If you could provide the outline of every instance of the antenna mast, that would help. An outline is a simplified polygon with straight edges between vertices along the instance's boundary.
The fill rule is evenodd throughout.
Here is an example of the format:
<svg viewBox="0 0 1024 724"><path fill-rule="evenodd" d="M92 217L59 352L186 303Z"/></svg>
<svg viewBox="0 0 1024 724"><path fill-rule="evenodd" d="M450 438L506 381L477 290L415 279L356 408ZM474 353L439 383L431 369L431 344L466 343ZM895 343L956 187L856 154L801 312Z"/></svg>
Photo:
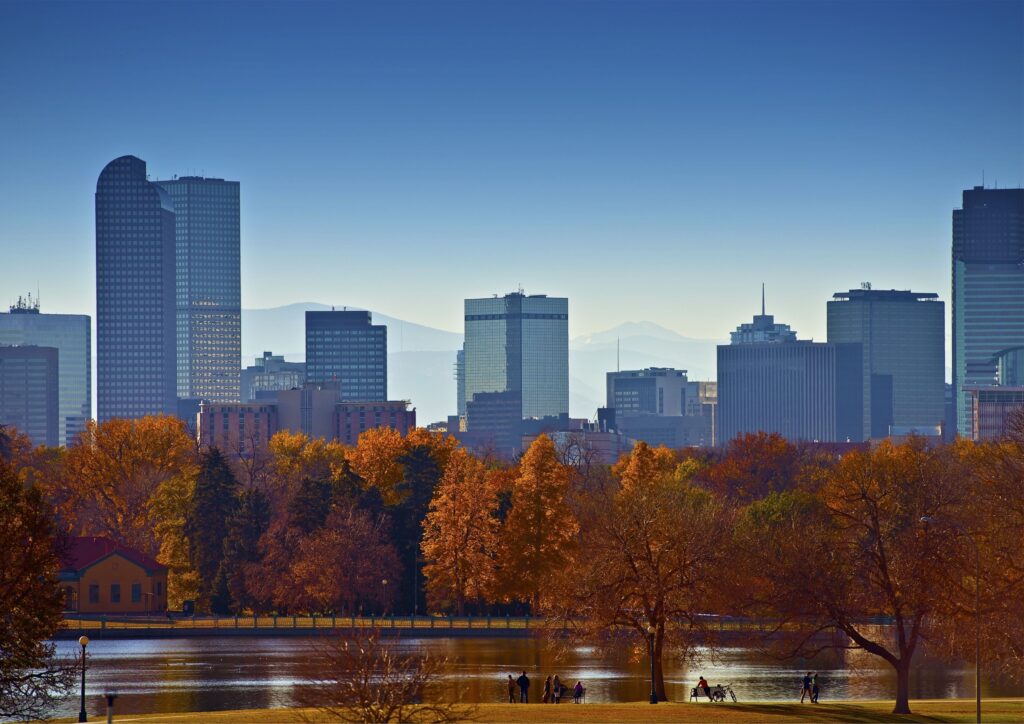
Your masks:
<svg viewBox="0 0 1024 724"><path fill-rule="evenodd" d="M765 316L766 312L765 301L765 285L762 281L762 316Z"/></svg>

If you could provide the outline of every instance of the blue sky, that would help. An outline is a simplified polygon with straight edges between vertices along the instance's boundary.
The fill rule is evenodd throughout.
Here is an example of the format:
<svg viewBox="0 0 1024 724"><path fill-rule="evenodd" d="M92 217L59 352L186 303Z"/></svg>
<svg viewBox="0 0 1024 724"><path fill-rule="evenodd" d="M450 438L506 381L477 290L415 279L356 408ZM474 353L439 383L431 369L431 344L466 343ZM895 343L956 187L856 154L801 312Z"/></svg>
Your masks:
<svg viewBox="0 0 1024 724"><path fill-rule="evenodd" d="M981 182L1018 187L1024 178L1024 2L768 2L758 2L160 3L0 2L0 303L40 284L46 312L94 311L93 196L96 176L108 160L128 152L146 160L153 178L197 172L242 182L243 306L259 308L305 300L368 307L411 321L461 331L462 298L512 290L570 296L572 335L598 331L628 320L651 320L691 337L721 337L756 311L762 280L768 284L768 309L803 335L824 339L825 303L832 293L869 280L877 286L949 293L950 216L962 189Z"/></svg>

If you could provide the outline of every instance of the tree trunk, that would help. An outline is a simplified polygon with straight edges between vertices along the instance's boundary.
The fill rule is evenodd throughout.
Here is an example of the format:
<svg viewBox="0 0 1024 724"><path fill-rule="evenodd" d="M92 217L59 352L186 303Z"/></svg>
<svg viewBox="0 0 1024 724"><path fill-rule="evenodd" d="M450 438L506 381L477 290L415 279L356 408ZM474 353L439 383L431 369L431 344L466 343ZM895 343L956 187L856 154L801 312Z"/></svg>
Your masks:
<svg viewBox="0 0 1024 724"><path fill-rule="evenodd" d="M897 678L897 692L895 704L893 711L894 714L910 714L909 699L910 661L902 658L894 665L896 670Z"/></svg>
<svg viewBox="0 0 1024 724"><path fill-rule="evenodd" d="M664 678L664 671L662 658L663 646L663 641L659 636L656 640L654 648L654 669L655 691L658 701L667 701L667 697Z"/></svg>

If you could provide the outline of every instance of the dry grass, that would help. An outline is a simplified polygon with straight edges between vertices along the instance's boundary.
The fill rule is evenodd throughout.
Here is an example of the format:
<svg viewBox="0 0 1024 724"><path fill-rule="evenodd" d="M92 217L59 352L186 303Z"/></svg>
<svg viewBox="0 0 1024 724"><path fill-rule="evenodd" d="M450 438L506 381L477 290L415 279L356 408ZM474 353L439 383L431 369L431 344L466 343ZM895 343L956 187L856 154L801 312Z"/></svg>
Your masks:
<svg viewBox="0 0 1024 724"><path fill-rule="evenodd" d="M915 701L911 704L914 714L907 716L891 715L892 701L825 704L817 706L782 703L711 704L707 703L665 703L654 706L645 703L562 705L555 706L538 704L524 705L482 704L477 707L475 720L481 722L577 722L591 724L599 722L724 722L782 724L788 722L974 722L974 701L965 699ZM329 720L310 710L269 709L192 713L115 716L115 722L128 722L180 724L269 724ZM1015 723L1024 722L1024 699L996 699L983 702L984 722ZM92 720L104 720L94 714ZM70 723L76 719L58 720Z"/></svg>

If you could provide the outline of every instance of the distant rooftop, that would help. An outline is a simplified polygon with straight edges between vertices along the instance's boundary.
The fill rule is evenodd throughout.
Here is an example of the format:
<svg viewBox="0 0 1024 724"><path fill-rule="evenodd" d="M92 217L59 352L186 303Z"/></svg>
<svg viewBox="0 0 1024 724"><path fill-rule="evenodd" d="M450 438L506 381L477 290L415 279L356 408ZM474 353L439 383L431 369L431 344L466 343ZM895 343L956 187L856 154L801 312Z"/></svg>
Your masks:
<svg viewBox="0 0 1024 724"><path fill-rule="evenodd" d="M9 307L10 314L40 314L40 303L38 297L34 299L30 293L24 298L19 295L17 302Z"/></svg>
<svg viewBox="0 0 1024 724"><path fill-rule="evenodd" d="M913 292L909 290L879 290L868 288L851 289L847 292L838 292L833 295L833 299L838 301L849 300L894 301L936 301L940 296L936 293L927 293Z"/></svg>

